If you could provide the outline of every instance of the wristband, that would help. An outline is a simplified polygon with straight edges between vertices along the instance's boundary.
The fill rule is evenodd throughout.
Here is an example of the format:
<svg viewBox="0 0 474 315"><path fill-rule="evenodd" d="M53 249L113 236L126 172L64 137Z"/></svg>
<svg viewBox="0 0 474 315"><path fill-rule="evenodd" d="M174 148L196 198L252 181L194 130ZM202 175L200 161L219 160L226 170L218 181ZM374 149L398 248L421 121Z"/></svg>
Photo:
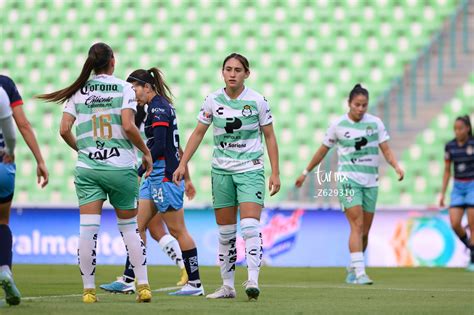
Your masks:
<svg viewBox="0 0 474 315"><path fill-rule="evenodd" d="M304 169L302 173L302 175L307 176L309 172L308 171L307 169Z"/></svg>

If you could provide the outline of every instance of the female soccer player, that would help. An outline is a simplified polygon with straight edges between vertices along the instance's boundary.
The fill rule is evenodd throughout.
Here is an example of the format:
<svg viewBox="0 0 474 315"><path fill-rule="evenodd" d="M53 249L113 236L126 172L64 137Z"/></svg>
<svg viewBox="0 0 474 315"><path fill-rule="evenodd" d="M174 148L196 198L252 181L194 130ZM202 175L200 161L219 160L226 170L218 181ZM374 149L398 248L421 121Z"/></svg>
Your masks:
<svg viewBox="0 0 474 315"><path fill-rule="evenodd" d="M160 247L169 258L179 267L181 272L180 279L177 283L177 285L182 286L188 282L188 276L184 264L180 247L176 239L166 231L163 220L159 212L150 220L146 228L150 233L151 237L157 241ZM117 280L107 284L100 285L100 288L113 293L133 293L135 290L135 276L128 257L127 258L124 271L122 276L117 277ZM145 107L149 106L137 106L137 112L135 118L135 123L140 132L144 134L144 126L146 115ZM188 180L185 184L185 193L190 200L194 198L195 194L195 189L191 182ZM141 236L146 244L146 233L144 232Z"/></svg>
<svg viewBox="0 0 474 315"><path fill-rule="evenodd" d="M103 203L108 197L117 214L118 227L121 233L137 279L137 302L147 302L151 301L151 291L148 283L145 246L138 233L137 218L137 206L138 184L137 178L135 146L143 153L142 164L146 169L148 175L152 169L152 161L150 152L143 141L137 128L134 123L134 115L136 108L135 94L132 85L113 76L115 61L112 49L104 43L96 43L90 49L80 75L72 85L59 91L38 96L38 98L53 102L66 103L60 126L60 133L65 142L79 154L75 172L75 183L80 209L79 264L84 286L83 301L87 303L97 302L95 285L96 246ZM70 131L76 121L76 136ZM89 79L92 70L96 74Z"/></svg>
<svg viewBox="0 0 474 315"><path fill-rule="evenodd" d="M14 119L17 126L25 141L36 159L37 165L37 172L38 182L43 189L48 183L49 175L35 136L32 128L22 109L23 101L12 79L6 76L0 75L0 285L4 288L6 302L10 305L19 305L21 296L13 280L11 268L12 268L12 235L9 225L10 210L14 192L15 174L16 167L14 162L15 158L14 153L16 142L15 128L13 122Z"/></svg>
<svg viewBox="0 0 474 315"><path fill-rule="evenodd" d="M471 122L469 116L465 115L457 118L454 125L455 138L446 144L445 149L445 169L443 178L440 202L441 207L445 206L444 202L446 190L451 176L451 161L454 166L454 182L449 210L451 224L454 231L461 241L470 251L470 262L467 268L468 271L474 271L474 140ZM466 209L471 238L469 239L461 224L464 211Z"/></svg>
<svg viewBox="0 0 474 315"><path fill-rule="evenodd" d="M145 134L148 140L147 145L151 152L153 159L153 170L151 174L142 184L140 190L139 213L139 227L144 236L147 225L158 210L170 232L177 240L182 251L182 256L189 280L180 290L169 294L174 295L204 295L204 289L200 281L197 250L194 241L188 232L184 221L183 198L186 184L187 189L192 186L187 169L185 179L176 186L172 183L172 175L179 163L180 155L179 135L175 110L172 104L171 93L160 72L156 67L148 70L140 69L132 72L126 81L132 83L135 90L136 97L139 107L148 104L147 115L145 122Z"/></svg>
<svg viewBox="0 0 474 315"><path fill-rule="evenodd" d="M244 81L250 76L249 61L241 54L233 53L224 59L222 70L225 86L207 96L198 116L198 123L189 140L179 166L173 176L173 180L177 185L185 174L187 164L198 147L211 123L214 123L214 149L212 167L212 187L213 205L219 232L219 244L218 251L223 285L206 298L235 298L234 279L236 255L236 233L237 211L240 207L240 224L246 247L246 258L248 269L248 279L245 283L247 298L256 300L260 294L258 279L262 256L262 240L259 220L264 203L265 187L262 134L264 134L272 170L272 174L269 181L270 197L280 190L278 149L272 123L272 116L266 100L263 96L244 85Z"/></svg>
<svg viewBox="0 0 474 315"><path fill-rule="evenodd" d="M366 274L363 253L367 247L369 232L375 212L378 188L379 147L387 161L395 170L401 182L404 176L404 172L399 166L393 153L388 144L389 137L383 123L379 118L367 113L369 92L358 83L350 92L348 102L349 112L339 118L330 125L322 144L306 168L296 181L295 185L299 188L305 180L308 173L322 161L329 150L337 143L338 149L338 172L341 179L338 183L338 197L350 225L349 247L351 259L351 264L348 270L347 283L360 284L373 284L372 280Z"/></svg>

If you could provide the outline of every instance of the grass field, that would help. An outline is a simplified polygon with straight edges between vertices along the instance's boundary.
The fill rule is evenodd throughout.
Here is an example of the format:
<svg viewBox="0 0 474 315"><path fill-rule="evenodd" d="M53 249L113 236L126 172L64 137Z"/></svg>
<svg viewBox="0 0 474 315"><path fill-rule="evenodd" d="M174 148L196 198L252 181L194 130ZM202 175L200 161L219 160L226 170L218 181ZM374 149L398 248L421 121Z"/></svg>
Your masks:
<svg viewBox="0 0 474 315"><path fill-rule="evenodd" d="M409 313L440 314L474 314L474 273L469 273L462 269L440 268L371 268L367 271L376 284L369 286L351 286L343 283L345 272L343 268L262 268L260 284L262 292L258 302L248 302L244 290L240 285L245 279L247 270L238 267L236 280L237 298L233 300L207 300L202 297L168 297L167 292L173 288L178 277L178 271L175 267L149 266L150 284L155 291L152 302L148 304L136 304L134 295L117 295L99 292L99 303L86 305L81 301L82 285L77 266L53 265L16 265L14 269L15 280L23 296L21 304L15 307L0 307L0 314L171 314L331 314L335 313L368 314L405 314ZM206 291L210 292L216 289L220 283L218 267L203 267L200 272ZM118 266L97 266L96 284L108 282L121 274L122 268Z"/></svg>

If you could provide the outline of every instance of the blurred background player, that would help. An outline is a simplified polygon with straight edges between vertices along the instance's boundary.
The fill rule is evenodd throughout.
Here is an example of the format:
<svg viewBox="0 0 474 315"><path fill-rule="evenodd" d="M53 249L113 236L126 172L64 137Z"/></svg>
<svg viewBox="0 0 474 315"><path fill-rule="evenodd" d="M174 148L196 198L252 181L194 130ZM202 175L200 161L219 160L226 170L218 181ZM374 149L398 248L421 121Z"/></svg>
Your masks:
<svg viewBox="0 0 474 315"><path fill-rule="evenodd" d="M134 87L138 106L148 105L144 129L147 139L147 145L151 152L153 160L153 170L149 177L142 182L140 189L139 214L139 226L140 232L144 237L147 226L158 210L169 231L177 240L182 251L183 260L189 280L180 290L169 294L174 295L204 295L204 290L200 279L197 249L193 239L187 230L184 220L183 199L185 190L189 196L194 196L195 190L190 179L188 170L186 169L185 179L177 186L172 183L172 175L178 166L181 153L177 121L175 110L172 104L171 92L158 68L152 68L148 70L140 69L132 72L127 79ZM140 166L139 177L144 170Z"/></svg>
<svg viewBox="0 0 474 315"><path fill-rule="evenodd" d="M163 221L159 212L154 216L150 221L146 227L153 239L157 241L160 247L167 256L179 267L181 274L177 285L182 286L186 284L188 280L187 274L182 257L182 253L179 244L175 238L167 232ZM106 284L100 285L100 288L110 292L119 293L133 293L135 290L135 283L134 285L135 276L128 257L128 255L123 275L118 277L116 281ZM135 117L135 124L144 134L144 121L146 117L146 111L147 105L143 106L138 105ZM195 189L188 189L184 191L190 200L194 199ZM146 233L142 233L142 239L146 242Z"/></svg>
<svg viewBox="0 0 474 315"><path fill-rule="evenodd" d="M6 76L0 75L0 285L4 288L6 302L10 305L16 305L20 303L20 293L14 284L12 273L12 233L9 227L9 221L11 205L14 193L16 168L14 151L16 142L15 128L12 120L14 120L20 132L35 158L37 163L37 172L38 183L43 189L48 183L49 175L33 130L22 108L23 101L12 79Z"/></svg>
<svg viewBox="0 0 474 315"><path fill-rule="evenodd" d="M79 264L84 286L83 301L87 303L97 302L95 284L96 246L103 203L108 197L116 212L118 225L121 234L137 278L137 302L147 302L151 301L151 291L148 283L145 246L138 233L137 218L137 205L138 183L137 179L135 146L143 153L142 164L149 174L152 168L151 154L142 139L134 121L136 106L135 95L131 84L114 77L115 61L112 49L104 43L96 43L90 49L80 75L71 86L53 93L37 96L47 101L62 103L66 101L60 127L60 133L65 142L79 154L75 172L75 183L80 211ZM76 138L71 130L76 120ZM96 74L89 80L92 70Z"/></svg>
<svg viewBox="0 0 474 315"><path fill-rule="evenodd" d="M260 225L260 218L265 196L264 153L260 134L264 134L272 171L269 183L270 196L276 194L280 188L278 152L277 143L272 124L273 120L267 101L263 96L244 85L244 81L250 76L249 61L241 54L233 53L225 58L221 69L226 88L222 88L207 96L198 116L198 124L189 139L181 162L172 179L178 183L185 174L186 166L201 142L211 123L214 123L214 149L212 167L212 188L213 206L219 231L219 261L223 285L206 298L235 298L236 294L234 286L235 266L237 255L236 246L237 212L240 207L240 225L246 249L246 259L248 270L248 279L244 284L249 299L257 299L260 293L258 279L262 258L262 239Z"/></svg>
<svg viewBox="0 0 474 315"><path fill-rule="evenodd" d="M454 172L454 181L449 209L449 214L452 228L461 241L470 251L470 261L466 270L474 272L474 140L470 118L468 115L456 118L454 125L455 138L446 144L445 149L445 167L442 185L440 204L441 208L445 206L444 200L447 188L451 175L451 163L453 164ZM468 223L470 231L470 239L461 224L465 209L467 213Z"/></svg>
<svg viewBox="0 0 474 315"><path fill-rule="evenodd" d="M338 197L350 225L349 247L351 260L346 282L354 284L372 284L373 282L367 275L365 271L364 252L367 247L370 228L375 214L378 188L379 147L386 160L396 171L400 181L404 176L404 171L400 168L394 155L388 144L389 136L382 121L377 117L367 113L369 98L369 92L358 83L350 92L348 102L349 112L332 123L326 133L323 143L314 155L307 167L295 182L296 187L300 188L309 172L321 162L332 147L337 144L338 150L338 174L346 176L338 182Z"/></svg>

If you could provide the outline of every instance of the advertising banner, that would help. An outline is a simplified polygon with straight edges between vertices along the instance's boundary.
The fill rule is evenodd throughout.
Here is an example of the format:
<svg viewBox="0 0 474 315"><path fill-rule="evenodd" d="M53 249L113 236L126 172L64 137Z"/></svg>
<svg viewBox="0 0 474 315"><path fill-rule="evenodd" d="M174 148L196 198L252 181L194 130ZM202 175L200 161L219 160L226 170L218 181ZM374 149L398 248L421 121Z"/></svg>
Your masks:
<svg viewBox="0 0 474 315"><path fill-rule="evenodd" d="M337 209L276 209L264 209L261 220L264 251L264 264L275 266L346 266L349 261L348 241L349 233L349 225L343 213ZM468 253L450 229L449 220L446 213L398 211L378 211L372 226L366 258L369 266L466 266L468 259ZM79 227L79 210L74 209L20 208L12 210L10 222L14 238L14 263L51 264L76 264ZM208 208L185 210L186 225L197 245L200 265L217 265L218 232L213 210ZM126 254L122 239L118 231L115 215L113 209L104 209L102 216L97 246L97 264L124 264ZM157 243L148 234L147 241L148 264L172 264L171 260L162 252ZM239 232L237 242L238 257L236 261L240 264L245 264L245 244Z"/></svg>

